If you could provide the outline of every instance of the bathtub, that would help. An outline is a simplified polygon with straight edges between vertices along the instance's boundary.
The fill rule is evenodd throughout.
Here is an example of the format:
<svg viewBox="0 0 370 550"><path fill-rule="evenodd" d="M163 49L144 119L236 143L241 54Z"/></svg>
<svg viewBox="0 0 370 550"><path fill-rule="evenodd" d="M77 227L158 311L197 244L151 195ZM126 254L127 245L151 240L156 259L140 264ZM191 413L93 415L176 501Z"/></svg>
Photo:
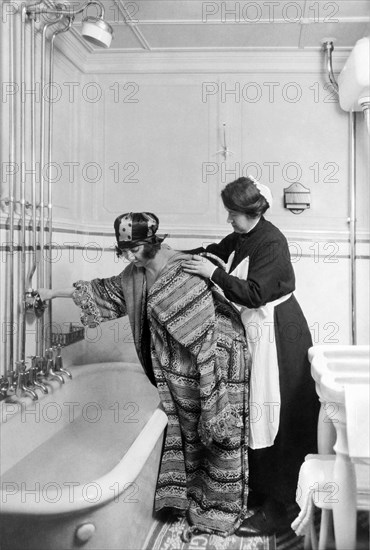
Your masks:
<svg viewBox="0 0 370 550"><path fill-rule="evenodd" d="M9 398L1 403L0 436L1 440L0 543L2 550L64 550L78 548L102 550L117 549L140 550L153 521L153 501L161 454L163 434L167 421L165 413L161 410L157 391L150 383L139 365L131 363L107 363L70 367L74 379L62 383L53 380L49 384L49 395L39 395L39 400Z"/></svg>

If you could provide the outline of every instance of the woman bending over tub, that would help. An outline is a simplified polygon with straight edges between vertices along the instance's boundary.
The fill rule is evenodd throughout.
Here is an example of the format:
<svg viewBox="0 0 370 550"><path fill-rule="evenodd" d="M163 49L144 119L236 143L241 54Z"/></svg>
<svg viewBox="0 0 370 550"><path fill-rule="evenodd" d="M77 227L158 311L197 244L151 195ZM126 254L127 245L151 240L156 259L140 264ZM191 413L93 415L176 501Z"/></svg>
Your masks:
<svg viewBox="0 0 370 550"><path fill-rule="evenodd" d="M39 289L42 300L69 295L81 309L81 320L84 325L94 327L101 322L128 315L138 356L150 381L156 385L168 420L154 506L156 511L168 509L179 515L186 514L190 526L187 530L186 536L197 530L225 535L233 533L240 525L245 515L248 492L248 465L247 456L248 434L248 391L249 369L251 360L238 311L209 285L204 278L186 273L181 264L190 256L160 245L164 238L156 234L159 222L154 213L125 213L115 220L114 225L117 241L116 254L125 257L131 262L120 275L109 278L75 282L72 288L61 290Z"/></svg>

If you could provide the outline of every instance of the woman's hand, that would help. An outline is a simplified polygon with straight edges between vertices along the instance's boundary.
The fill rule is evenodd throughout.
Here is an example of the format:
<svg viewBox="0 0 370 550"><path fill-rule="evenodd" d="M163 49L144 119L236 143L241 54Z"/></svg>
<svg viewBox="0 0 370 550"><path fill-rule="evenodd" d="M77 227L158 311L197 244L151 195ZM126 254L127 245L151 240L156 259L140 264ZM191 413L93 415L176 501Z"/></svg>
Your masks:
<svg viewBox="0 0 370 550"><path fill-rule="evenodd" d="M191 259L183 261L182 264L183 270L188 273L193 275L197 275L201 276L205 278L210 278L217 267L211 262L206 258L199 255L192 255Z"/></svg>
<svg viewBox="0 0 370 550"><path fill-rule="evenodd" d="M43 288L39 288L41 289L37 289L38 294L39 294L42 301L50 300L54 297L53 290L51 289Z"/></svg>

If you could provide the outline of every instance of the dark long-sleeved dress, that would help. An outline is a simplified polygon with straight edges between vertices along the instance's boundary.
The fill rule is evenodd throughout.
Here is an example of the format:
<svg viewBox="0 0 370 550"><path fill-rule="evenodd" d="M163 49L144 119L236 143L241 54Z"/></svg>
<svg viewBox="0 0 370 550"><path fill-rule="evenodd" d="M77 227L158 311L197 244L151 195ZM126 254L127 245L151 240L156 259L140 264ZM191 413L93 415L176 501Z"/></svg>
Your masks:
<svg viewBox="0 0 370 550"><path fill-rule="evenodd" d="M273 309L272 318L273 329L268 345L276 347L280 393L280 414L277 434L271 446L249 450L250 487L260 493L273 496L283 501L294 500L299 470L306 454L317 452L317 427L319 403L307 356L307 350L312 344L310 331L302 311L293 293L295 289L295 279L286 237L271 223L262 216L256 226L246 234L233 233L225 237L220 243L210 245L204 250L221 258L225 263L229 262L228 271L217 267L212 276L212 281L222 289L227 299L242 307L241 311L262 310L267 305L278 302ZM248 275L243 279L229 273L236 272L244 261ZM200 248L191 252L201 252ZM254 372L257 378L260 373Z"/></svg>

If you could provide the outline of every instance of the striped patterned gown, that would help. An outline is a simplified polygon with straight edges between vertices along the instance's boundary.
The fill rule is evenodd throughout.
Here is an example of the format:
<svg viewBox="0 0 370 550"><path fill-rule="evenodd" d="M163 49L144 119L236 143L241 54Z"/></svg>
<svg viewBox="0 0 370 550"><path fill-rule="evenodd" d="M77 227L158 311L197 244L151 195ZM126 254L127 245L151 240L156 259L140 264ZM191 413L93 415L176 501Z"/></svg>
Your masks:
<svg viewBox="0 0 370 550"><path fill-rule="evenodd" d="M155 510L171 509L179 513L186 513L190 525L203 531L223 534L232 533L238 526L246 510L248 487L248 464L247 460L248 428L248 385L250 358L239 314L224 298L212 291L204 279L184 273L181 266L182 254L177 254L168 263L147 293L144 270L131 265L120 275L112 278L76 283L75 303L82 307L81 321L91 326L99 322L128 314L140 360L143 356L143 345L149 346L154 378L168 421L155 499ZM150 330L150 341L142 340L144 320L140 310L146 315Z"/></svg>

